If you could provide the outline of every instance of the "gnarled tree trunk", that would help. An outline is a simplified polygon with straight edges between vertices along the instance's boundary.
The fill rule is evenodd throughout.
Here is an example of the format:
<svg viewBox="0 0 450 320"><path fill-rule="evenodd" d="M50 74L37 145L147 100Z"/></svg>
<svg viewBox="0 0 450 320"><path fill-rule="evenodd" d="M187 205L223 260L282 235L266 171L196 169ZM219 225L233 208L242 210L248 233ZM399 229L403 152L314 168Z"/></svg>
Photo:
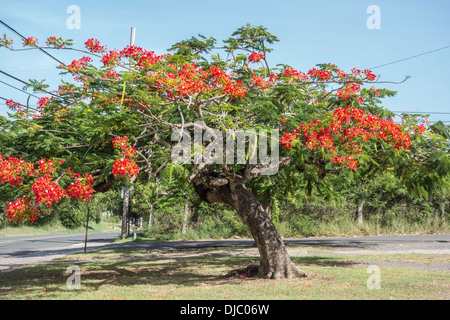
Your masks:
<svg viewBox="0 0 450 320"><path fill-rule="evenodd" d="M301 277L306 276L306 273L300 270L291 260L284 243L275 226L270 219L269 215L254 194L242 184L229 177L213 172L207 176L204 174L194 181L194 186L201 199L210 203L217 202L227 203L232 206L243 220L249 229L257 245L261 258L257 276L264 278L278 279L285 278Z"/></svg>

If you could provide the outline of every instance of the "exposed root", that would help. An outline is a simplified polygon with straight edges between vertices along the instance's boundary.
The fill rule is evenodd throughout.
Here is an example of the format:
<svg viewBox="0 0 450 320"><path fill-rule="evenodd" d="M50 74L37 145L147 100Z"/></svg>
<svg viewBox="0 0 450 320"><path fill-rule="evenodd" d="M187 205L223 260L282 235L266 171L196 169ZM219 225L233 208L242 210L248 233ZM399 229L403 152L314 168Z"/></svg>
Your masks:
<svg viewBox="0 0 450 320"><path fill-rule="evenodd" d="M308 277L312 276L307 274L301 270L293 263L291 263L290 268L284 272L267 272L269 273L260 272L260 266L256 265L250 265L245 268L232 270L225 275L224 278L255 278L276 279L297 278Z"/></svg>

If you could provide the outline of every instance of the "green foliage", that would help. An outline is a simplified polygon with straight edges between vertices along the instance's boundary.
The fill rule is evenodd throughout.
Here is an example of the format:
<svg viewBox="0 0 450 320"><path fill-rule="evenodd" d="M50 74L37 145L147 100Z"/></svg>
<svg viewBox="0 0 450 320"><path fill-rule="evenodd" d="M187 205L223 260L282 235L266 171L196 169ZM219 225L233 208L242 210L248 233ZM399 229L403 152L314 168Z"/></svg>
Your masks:
<svg viewBox="0 0 450 320"><path fill-rule="evenodd" d="M82 226L86 221L86 215L87 213L81 205L77 203L73 203L65 202L58 208L57 212L60 221L63 226L69 229L74 229Z"/></svg>

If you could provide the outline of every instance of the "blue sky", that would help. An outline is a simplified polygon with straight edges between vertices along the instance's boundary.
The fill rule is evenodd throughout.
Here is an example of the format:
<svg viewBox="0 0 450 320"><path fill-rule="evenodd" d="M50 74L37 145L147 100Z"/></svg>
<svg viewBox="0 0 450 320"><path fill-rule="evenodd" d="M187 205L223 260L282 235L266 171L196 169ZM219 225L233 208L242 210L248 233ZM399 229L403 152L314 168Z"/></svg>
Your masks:
<svg viewBox="0 0 450 320"><path fill-rule="evenodd" d="M2 0L0 19L25 36L35 36L43 45L48 35L74 39L80 48L88 38L97 38L110 49L120 49L129 44L131 26L136 28L136 45L162 53L174 43L200 33L221 40L228 38L235 29L248 23L265 26L280 39L268 57L271 64L285 63L305 72L319 63L333 63L345 70L378 66L450 45L450 0L422 1L342 0L309 1L265 0L215 1L209 0L97 1L71 0L6 2ZM430 121L444 120L450 122L450 107L447 97L450 90L450 48L448 48L400 62L373 69L384 81L402 81L407 74L412 77L403 84L382 86L398 91L397 97L385 99L384 106L391 110L418 112L444 112L430 115ZM46 79L55 89L59 83L57 62L39 51L11 52L0 48L0 69L23 80L36 79ZM0 96L25 103L28 96L0 82ZM380 29L369 29L365 23L371 14L365 12L371 4L380 7ZM68 29L66 22L70 16L66 9L71 5L79 6L80 12L80 29ZM66 64L79 57L72 52L48 51ZM20 49L22 41L10 31L0 24L0 34L5 33L15 41L15 47ZM21 88L22 84L0 73L0 80ZM7 108L0 100L0 114L5 115ZM31 103L35 105L36 99L31 97Z"/></svg>

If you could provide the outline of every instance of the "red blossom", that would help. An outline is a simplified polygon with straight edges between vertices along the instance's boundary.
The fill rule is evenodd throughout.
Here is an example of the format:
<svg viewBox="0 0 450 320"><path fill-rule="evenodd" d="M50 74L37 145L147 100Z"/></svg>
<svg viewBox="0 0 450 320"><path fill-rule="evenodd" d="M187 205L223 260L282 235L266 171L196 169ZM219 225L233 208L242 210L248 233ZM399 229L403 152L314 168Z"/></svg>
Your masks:
<svg viewBox="0 0 450 320"><path fill-rule="evenodd" d="M14 202L10 202L7 206L5 210L7 211L6 217L8 218L10 222L28 221L32 223L39 217L40 213L39 209L35 207L33 203L28 197L24 196L20 199L18 199Z"/></svg>
<svg viewBox="0 0 450 320"><path fill-rule="evenodd" d="M69 185L66 189L66 192L69 197L73 199L77 199L81 201L88 201L92 196L94 192L93 185L93 181L94 181L91 175L89 174L85 174L84 178L75 177L75 181Z"/></svg>
<svg viewBox="0 0 450 320"><path fill-rule="evenodd" d="M292 68L286 68L283 73L283 77L289 78L293 78L299 80L307 80L309 79L308 75L302 72L300 72Z"/></svg>
<svg viewBox="0 0 450 320"><path fill-rule="evenodd" d="M0 152L0 180L2 184L7 183L12 186L17 185L22 185L25 175L31 176L35 176L35 172L33 164L29 162L27 162L22 159L14 157L3 158Z"/></svg>
<svg viewBox="0 0 450 320"><path fill-rule="evenodd" d="M45 108L50 100L54 98L53 97L49 98L50 97L44 97L40 98L37 102L39 111L40 110L41 110Z"/></svg>
<svg viewBox="0 0 450 320"><path fill-rule="evenodd" d="M127 158L119 158L121 159L116 159L113 166L112 173L116 176L124 177L126 176L130 177L139 173L136 163L132 160Z"/></svg>
<svg viewBox="0 0 450 320"><path fill-rule="evenodd" d="M125 136L119 137L114 138L113 143L114 148L118 148L121 149L121 153L123 157L115 160L113 165L112 172L115 176L125 177L126 176L130 177L139 173L139 171L135 162L132 158L136 149L129 145L129 138Z"/></svg>
<svg viewBox="0 0 450 320"><path fill-rule="evenodd" d="M254 63L258 62L264 58L265 57L263 53L260 52L256 53L258 52L253 52L253 53L249 55L248 59L249 61Z"/></svg>
<svg viewBox="0 0 450 320"><path fill-rule="evenodd" d="M330 80L331 76L332 78L332 73L324 70L318 70L314 68L308 71L308 75L312 77L315 77L320 80Z"/></svg>
<svg viewBox="0 0 450 320"><path fill-rule="evenodd" d="M376 116L372 114L366 114L360 109L347 107L343 108L339 108L335 110L330 121L325 123L318 120L302 124L297 129L292 132L286 132L280 140L281 144L286 148L291 148L293 140L298 140L304 143L306 149L314 150L318 148L322 148L329 153L330 161L339 165L345 165L350 169L357 169L357 160L354 155L361 153L363 143L372 139L377 139L385 141L392 145L396 149L408 149L411 144L411 138L408 132L405 132L400 125L395 123L392 119L387 120ZM417 126L416 133L424 132L424 126ZM344 156L345 152L350 155Z"/></svg>
<svg viewBox="0 0 450 320"><path fill-rule="evenodd" d="M25 39L23 43L22 43L24 47L27 46L36 46L38 42L38 39L37 39L33 37L29 37Z"/></svg>
<svg viewBox="0 0 450 320"><path fill-rule="evenodd" d="M100 45L100 44L99 40L92 38L90 39L88 39L85 43L85 47L92 53L102 53L106 51L106 50L105 46Z"/></svg>
<svg viewBox="0 0 450 320"><path fill-rule="evenodd" d="M106 66L113 66L119 61L120 57L120 55L118 51L116 50L112 51L107 52L109 53L104 54L101 60L102 63Z"/></svg>
<svg viewBox="0 0 450 320"><path fill-rule="evenodd" d="M49 47L50 45L54 47L55 48L60 49L64 47L64 43L62 41L60 37L51 36L50 38L49 36L46 42L46 43Z"/></svg>
<svg viewBox="0 0 450 320"><path fill-rule="evenodd" d="M265 79L261 77L254 74L251 77L251 83L258 86L263 89L266 89L268 86L268 84Z"/></svg>
<svg viewBox="0 0 450 320"><path fill-rule="evenodd" d="M57 203L68 195L72 198L85 201L90 199L93 193L93 179L91 175L85 174L84 178L80 178L80 173L74 174L70 168L66 170L65 174L74 178L75 182L70 185L65 192L56 182L52 180L52 175L56 174L56 166L53 160L47 159L42 159L38 161L36 170L34 164L15 157L8 157L4 158L0 152L0 180L2 184L7 183L11 186L20 186L24 184L27 178L32 178L31 189L31 193L35 199L34 201L25 196L13 202L9 203L6 209L8 218L11 222L15 222L24 220L34 222L40 214L40 210L35 206L42 203L50 207L53 203ZM59 164L65 163L63 160L59 160Z"/></svg>
<svg viewBox="0 0 450 320"><path fill-rule="evenodd" d="M22 111L22 104L14 102L12 99L10 99L6 101L6 105L11 109L19 112Z"/></svg>
<svg viewBox="0 0 450 320"><path fill-rule="evenodd" d="M36 179L32 186L32 192L36 199L36 203L40 203L44 202L47 206L51 207L53 202L58 203L62 198L66 197L66 193L57 183L53 182L51 177L48 173Z"/></svg>
<svg viewBox="0 0 450 320"><path fill-rule="evenodd" d="M63 63L62 67L66 67L69 72L72 74L76 73L85 66L89 63L93 61L90 57L83 57L77 60L73 60L71 64L67 66L65 66Z"/></svg>

